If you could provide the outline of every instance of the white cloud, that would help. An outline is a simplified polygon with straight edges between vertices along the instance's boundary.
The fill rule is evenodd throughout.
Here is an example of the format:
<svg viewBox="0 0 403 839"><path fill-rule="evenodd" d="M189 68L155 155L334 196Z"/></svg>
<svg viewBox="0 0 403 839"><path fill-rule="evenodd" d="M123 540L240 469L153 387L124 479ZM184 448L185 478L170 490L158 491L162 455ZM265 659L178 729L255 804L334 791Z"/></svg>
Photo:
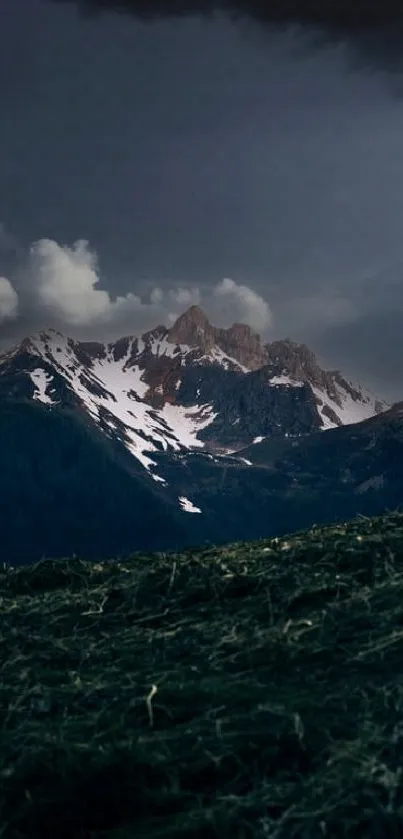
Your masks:
<svg viewBox="0 0 403 839"><path fill-rule="evenodd" d="M180 288L170 290L169 295L172 301L173 301L179 305L185 306L189 306L200 303L201 295L199 288L195 287L191 288Z"/></svg>
<svg viewBox="0 0 403 839"><path fill-rule="evenodd" d="M136 295L132 294L112 300L108 291L97 288L99 281L97 258L85 240L79 240L73 246L61 245L51 239L42 239L31 246L26 270L29 274L31 283L34 288L37 300L41 307L67 324L75 326L90 325L96 323L107 323L117 311L127 306L134 309L141 306L141 299Z"/></svg>
<svg viewBox="0 0 403 839"><path fill-rule="evenodd" d="M16 322L14 331L23 330L32 332L52 326L72 336L108 340L124 335L140 333L162 323L171 326L178 316L191 305L200 304L206 311L214 325L230 326L235 322L245 322L257 331L263 331L271 324L272 316L268 303L249 287L226 278L213 287L204 285L194 286L181 285L162 288L158 285L150 286L143 296L131 292L113 297L108 290L100 288L101 276L96 253L85 240L79 240L71 245L59 243L49 238L44 238L31 245L23 261L12 278L13 286L6 279L0 280L0 319L15 317L18 309L19 318Z"/></svg>
<svg viewBox="0 0 403 839"><path fill-rule="evenodd" d="M172 326L181 313L188 307L199 303L208 315L213 325L220 326L230 326L235 322L245 323L258 332L264 332L272 323L272 313L268 304L263 298L249 287L235 283L232 279L225 278L213 287L198 287L170 289L167 295L167 303L177 304L171 309L164 305L164 321L168 327Z"/></svg>
<svg viewBox="0 0 403 839"><path fill-rule="evenodd" d="M75 327L88 327L123 323L132 315L139 314L146 315L152 311L161 314L164 309L164 301L166 296L161 288L157 287L151 290L148 304L143 302L138 295L131 293L113 299L108 291L98 288L100 280L98 261L95 252L91 250L87 241L79 240L71 246L61 245L51 239L43 239L31 245L25 269L26 277L29 281L30 293L34 306L44 314L48 313L48 318ZM168 292L169 305L187 306L200 301L200 292L198 288L189 288L179 287Z"/></svg>
<svg viewBox="0 0 403 839"><path fill-rule="evenodd" d="M4 277L0 277L0 322L16 318L18 313L18 295L14 288L8 279Z"/></svg>
<svg viewBox="0 0 403 839"><path fill-rule="evenodd" d="M160 288L156 287L151 291L150 298L151 303L156 305L162 302L164 297L164 293Z"/></svg>
<svg viewBox="0 0 403 839"><path fill-rule="evenodd" d="M225 301L224 306L225 314L233 320L240 322L246 323L258 332L262 332L272 325L273 318L271 310L267 301L249 287L235 282L229 278L223 278L215 287L213 293L216 300L221 300Z"/></svg>

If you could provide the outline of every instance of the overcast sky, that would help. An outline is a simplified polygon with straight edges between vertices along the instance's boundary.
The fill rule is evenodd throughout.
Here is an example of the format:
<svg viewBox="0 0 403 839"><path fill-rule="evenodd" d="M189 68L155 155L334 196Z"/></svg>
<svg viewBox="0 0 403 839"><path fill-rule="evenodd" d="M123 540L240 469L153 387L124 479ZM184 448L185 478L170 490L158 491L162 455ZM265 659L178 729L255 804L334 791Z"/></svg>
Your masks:
<svg viewBox="0 0 403 839"><path fill-rule="evenodd" d="M2 115L0 138L0 340L4 343L36 328L53 325L73 335L109 337L169 322L192 302L200 302L218 326L245 319L269 340L285 336L308 343L325 366L340 368L349 377L356 377L389 399L403 399L403 101L382 73L352 70L348 47L314 49L308 35L297 32L269 35L251 25L193 19L148 22L114 15L83 21L72 6L54 6L44 0L11 0L0 5L0 75Z"/></svg>

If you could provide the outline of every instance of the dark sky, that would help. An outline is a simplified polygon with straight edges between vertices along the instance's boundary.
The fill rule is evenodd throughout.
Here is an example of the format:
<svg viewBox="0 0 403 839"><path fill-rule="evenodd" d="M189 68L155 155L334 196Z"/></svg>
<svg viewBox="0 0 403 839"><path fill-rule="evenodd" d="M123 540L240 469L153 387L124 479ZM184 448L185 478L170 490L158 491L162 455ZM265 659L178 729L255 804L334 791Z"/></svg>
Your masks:
<svg viewBox="0 0 403 839"><path fill-rule="evenodd" d="M284 34L265 32L251 24L193 18L145 23L123 16L106 15L97 20L81 20L73 6L55 6L42 0L9 0L0 9L0 75L2 114L0 138L0 329L3 342L40 326L54 325L73 335L118 335L170 320L191 302L199 300L217 324L246 319L269 339L286 336L307 342L326 366L338 367L392 399L403 398L403 330L403 101L381 70L353 70L349 45L315 49L310 35L296 30Z"/></svg>

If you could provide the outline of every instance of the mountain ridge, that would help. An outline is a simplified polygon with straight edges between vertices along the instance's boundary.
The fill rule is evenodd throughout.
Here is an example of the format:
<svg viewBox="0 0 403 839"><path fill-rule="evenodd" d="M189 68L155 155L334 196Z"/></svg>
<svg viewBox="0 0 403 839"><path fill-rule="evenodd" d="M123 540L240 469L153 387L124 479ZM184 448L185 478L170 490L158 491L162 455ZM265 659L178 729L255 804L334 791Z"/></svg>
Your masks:
<svg viewBox="0 0 403 839"><path fill-rule="evenodd" d="M390 405L379 400L369 391L349 381L338 371L324 371L308 346L286 339L263 344L259 335L246 324L236 323L226 329L212 326L201 307L194 305L181 314L170 328L161 325L138 336L126 336L109 343L76 341L52 329L23 340L19 345L0 358L0 393L8 394L3 382L15 378L8 388L16 395L20 381L23 393L51 407L57 404L74 404L89 414L108 435L119 425L129 450L148 470L152 465L152 452L161 448L177 450L203 448L227 454L250 443L258 436L302 434L359 421L387 409Z"/></svg>

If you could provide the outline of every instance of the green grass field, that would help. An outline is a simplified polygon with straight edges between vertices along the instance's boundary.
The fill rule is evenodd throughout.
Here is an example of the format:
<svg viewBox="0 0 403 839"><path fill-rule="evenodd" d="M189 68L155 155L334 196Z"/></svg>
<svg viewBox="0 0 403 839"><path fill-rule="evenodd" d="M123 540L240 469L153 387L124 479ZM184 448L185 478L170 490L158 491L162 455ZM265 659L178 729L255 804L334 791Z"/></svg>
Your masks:
<svg viewBox="0 0 403 839"><path fill-rule="evenodd" d="M403 514L393 514L321 528L283 538L177 555L136 555L130 560L92 564L75 560L41 563L18 570L7 568L0 573L0 715L0 839L246 839L393 839L403 834Z"/></svg>

